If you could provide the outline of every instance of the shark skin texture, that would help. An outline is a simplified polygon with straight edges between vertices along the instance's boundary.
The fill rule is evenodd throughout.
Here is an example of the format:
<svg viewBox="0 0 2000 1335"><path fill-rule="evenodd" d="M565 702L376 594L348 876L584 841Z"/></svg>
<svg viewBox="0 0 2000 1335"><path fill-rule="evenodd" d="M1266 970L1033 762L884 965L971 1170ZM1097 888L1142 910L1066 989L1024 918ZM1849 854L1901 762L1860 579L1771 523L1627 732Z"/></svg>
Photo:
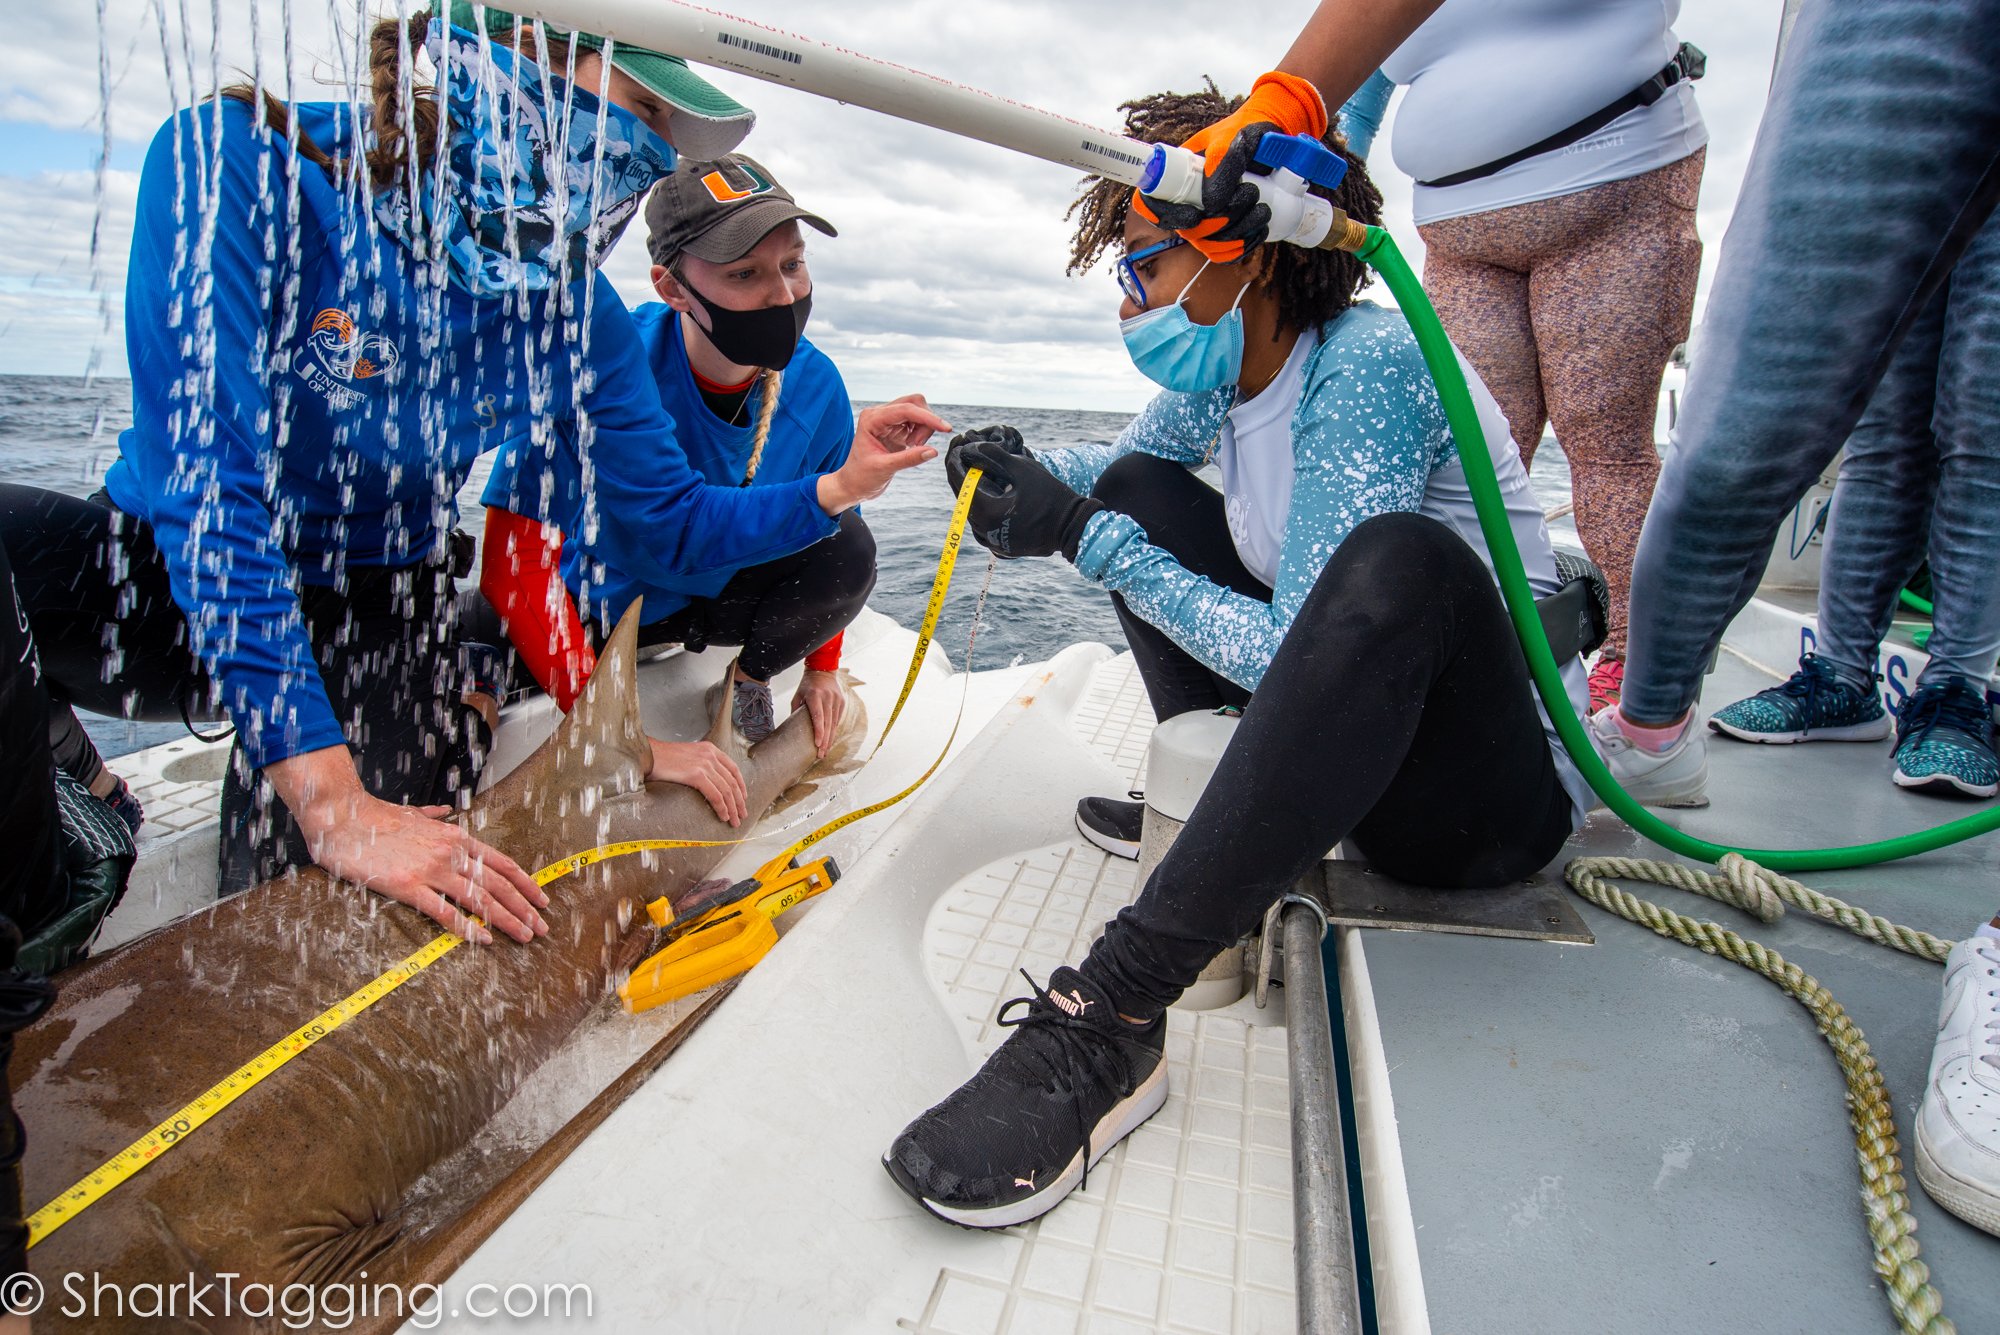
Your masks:
<svg viewBox="0 0 2000 1335"><path fill-rule="evenodd" d="M76 1271L119 1286L235 1274L234 1284L326 1284L436 1279L425 1259L462 1253L446 1236L462 1219L414 1238L402 1210L411 1187L439 1160L470 1142L526 1079L610 993L647 944L645 902L662 895L679 901L729 850L695 847L612 858L550 883L549 934L531 944L461 945L257 1084L212 1120L47 1237L31 1254L31 1268L49 1281L51 1314L61 1303L60 1276ZM30 1211L49 1201L241 1064L426 944L441 930L415 911L307 867L132 941L62 976L58 1003L15 1042L15 1103L29 1136L23 1200ZM643 781L650 751L639 720L635 607L617 627L580 701L542 748L457 818L531 871L582 850L635 838L737 839L695 790ZM801 709L764 742L745 750L722 715L710 736L742 766L753 816L765 812L815 764L811 719ZM106 1332L255 1330L267 1322L100 1315L61 1326ZM843 743L866 728L861 702L850 694ZM493 1210L492 1201L469 1203L466 1217Z"/></svg>

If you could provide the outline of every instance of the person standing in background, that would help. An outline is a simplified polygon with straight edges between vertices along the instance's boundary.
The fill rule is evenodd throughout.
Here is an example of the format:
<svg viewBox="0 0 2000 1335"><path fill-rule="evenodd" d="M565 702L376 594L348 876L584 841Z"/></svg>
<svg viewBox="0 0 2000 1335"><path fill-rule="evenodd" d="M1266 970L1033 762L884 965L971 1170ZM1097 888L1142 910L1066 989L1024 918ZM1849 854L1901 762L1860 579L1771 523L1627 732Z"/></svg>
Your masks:
<svg viewBox="0 0 2000 1335"><path fill-rule="evenodd" d="M1694 215L1708 136L1693 95L1704 57L1671 31L1679 3L1545 4L1449 0L1390 55L1339 113L1353 149L1364 156L1394 85L1408 86L1392 132L1395 163L1415 178L1414 216L1425 244L1424 285L1447 331L1501 405L1524 465L1530 467L1547 422L1570 465L1578 535L1610 586L1610 632L1591 674L1591 710L1616 702L1621 688L1632 561L1660 465L1654 435L1659 386L1667 359L1689 332L1700 258ZM1513 56L1525 47L1548 57L1527 63Z"/></svg>
<svg viewBox="0 0 2000 1335"><path fill-rule="evenodd" d="M1897 732L1891 779L1898 787L1950 798L1990 798L2000 791L2000 766L1985 686L2000 658L2000 397L1990 374L2000 362L2000 228L1989 221L1913 327L1847 443L1833 499L1820 577L1816 643L1788 681L1716 710L1708 724L1717 733L1751 742L1878 741ZM1882 702L1876 661L1902 591L1928 554L1936 600L1927 663L1893 719Z"/></svg>

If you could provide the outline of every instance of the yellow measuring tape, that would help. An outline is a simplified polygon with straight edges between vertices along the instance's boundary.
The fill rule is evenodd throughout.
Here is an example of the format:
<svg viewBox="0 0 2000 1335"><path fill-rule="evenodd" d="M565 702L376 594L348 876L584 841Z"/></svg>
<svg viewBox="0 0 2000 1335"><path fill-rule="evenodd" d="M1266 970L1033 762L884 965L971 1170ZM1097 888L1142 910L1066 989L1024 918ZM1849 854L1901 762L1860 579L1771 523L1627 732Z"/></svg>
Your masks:
<svg viewBox="0 0 2000 1335"><path fill-rule="evenodd" d="M220 1080L28 1217L30 1248L186 1138L253 1087L463 943L462 937L447 930L347 997L339 1001ZM959 490L910 666L898 699L875 749L878 753L912 691L932 639L956 563L969 506L981 473L971 469ZM584 850L537 870L532 878L542 887L600 861L643 852L700 847L729 847L769 835L730 840L635 839ZM933 775L948 753L963 716L962 704L944 749L919 778L891 798L843 815L798 840L774 861L782 863L835 832L904 800Z"/></svg>

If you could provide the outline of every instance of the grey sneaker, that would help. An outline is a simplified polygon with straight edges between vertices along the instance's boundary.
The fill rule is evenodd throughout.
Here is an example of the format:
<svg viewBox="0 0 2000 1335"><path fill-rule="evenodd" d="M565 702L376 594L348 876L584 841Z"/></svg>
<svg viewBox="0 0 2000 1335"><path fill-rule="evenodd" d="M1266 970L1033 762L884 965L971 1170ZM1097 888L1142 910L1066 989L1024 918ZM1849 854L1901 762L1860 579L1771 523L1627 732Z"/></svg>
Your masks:
<svg viewBox="0 0 2000 1335"><path fill-rule="evenodd" d="M738 679L733 682L732 699L732 723L739 735L750 745L755 745L770 736L777 726L773 699L768 684Z"/></svg>
<svg viewBox="0 0 2000 1335"><path fill-rule="evenodd" d="M1691 723L1681 738L1665 753L1655 754L1639 748L1619 728L1616 707L1596 714L1588 723L1592 739L1613 776L1632 798L1647 806L1683 808L1705 807L1710 803L1704 792L1707 774L1705 735L1697 723Z"/></svg>

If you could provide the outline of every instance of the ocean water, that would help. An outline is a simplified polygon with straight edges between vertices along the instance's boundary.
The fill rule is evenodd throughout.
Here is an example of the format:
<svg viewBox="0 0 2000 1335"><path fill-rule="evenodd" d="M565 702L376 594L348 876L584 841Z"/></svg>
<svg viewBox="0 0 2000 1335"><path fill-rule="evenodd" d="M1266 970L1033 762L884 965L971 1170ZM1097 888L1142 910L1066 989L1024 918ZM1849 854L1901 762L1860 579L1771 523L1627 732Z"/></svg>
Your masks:
<svg viewBox="0 0 2000 1335"><path fill-rule="evenodd" d="M0 483L17 483L82 495L95 491L116 455L118 433L131 424L130 382L62 377L0 376ZM1082 580L1060 559L996 562L972 656L975 670L1044 659L1072 643L1092 639L1122 650L1124 640L1106 595ZM952 499L941 460L902 475L884 496L863 507L878 544L878 581L870 605L913 629L921 619L949 516ZM1114 440L1130 414L967 405L932 405L960 431L1004 422L1019 429L1031 448L1043 449ZM984 549L966 542L936 640L956 668L964 665L975 597L987 565ZM85 717L85 723L107 756L173 739L181 725L143 725ZM1547 508L1569 499L1569 469L1550 439L1537 455L1533 481ZM484 526L477 500L492 456L486 456L459 495L464 527L477 534Z"/></svg>

